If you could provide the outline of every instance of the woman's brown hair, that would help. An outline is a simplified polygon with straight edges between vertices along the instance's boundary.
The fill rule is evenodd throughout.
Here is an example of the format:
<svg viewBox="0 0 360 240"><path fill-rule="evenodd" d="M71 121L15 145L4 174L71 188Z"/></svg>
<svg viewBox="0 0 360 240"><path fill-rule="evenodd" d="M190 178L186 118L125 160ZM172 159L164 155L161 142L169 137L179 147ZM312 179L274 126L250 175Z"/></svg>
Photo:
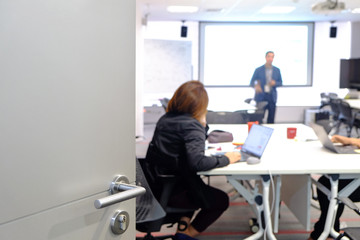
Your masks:
<svg viewBox="0 0 360 240"><path fill-rule="evenodd" d="M173 96L170 100L167 107L166 112L185 113L191 114L194 118L200 121L201 116L207 113L208 100L208 96L203 84L201 82L193 80L194 81L189 81L182 84L175 92Z"/></svg>

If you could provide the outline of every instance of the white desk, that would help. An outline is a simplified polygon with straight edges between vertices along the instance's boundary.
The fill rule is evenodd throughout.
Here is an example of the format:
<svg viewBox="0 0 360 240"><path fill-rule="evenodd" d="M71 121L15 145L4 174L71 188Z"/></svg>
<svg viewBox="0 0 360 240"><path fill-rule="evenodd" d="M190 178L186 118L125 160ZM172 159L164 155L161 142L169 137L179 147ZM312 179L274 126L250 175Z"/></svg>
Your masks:
<svg viewBox="0 0 360 240"><path fill-rule="evenodd" d="M345 102L349 103L349 104L351 108L359 110L360 108L360 99L344 99Z"/></svg>
<svg viewBox="0 0 360 240"><path fill-rule="evenodd" d="M336 154L324 149L319 141L304 141L307 139L314 140L316 136L311 128L301 124L277 124L273 125L265 125L274 128L274 133L262 157L261 163L254 165L249 165L243 162L232 164L225 167L198 173L202 175L223 175L227 176L230 182L234 183L236 179L240 179L257 177L259 179L265 176L273 175L308 176L311 174L334 174L336 177L340 173L342 178L352 178L360 176L360 156L349 154ZM335 198L338 194L337 189L337 180L335 177L332 181L332 190L327 223L324 232L319 239L325 239L330 232L336 236L336 232L332 230L332 219L337 208L337 203ZM264 203L258 210L264 211L265 218L268 222L266 232L270 239L276 239L272 232L272 225L270 216L269 195L269 181L262 179L264 189L263 196ZM247 125L211 125L210 130L220 129L232 132L234 136L234 141L239 142L243 142L247 135ZM295 195L295 199L298 204L302 204L305 206L297 206L298 209L305 208L310 212L310 196L304 196L300 195ZM286 138L286 128L290 126L298 128L297 132L298 140L290 140ZM252 236L246 239L257 239L260 234ZM275 209L279 204L279 198L275 204ZM359 181L355 183L355 187L360 185ZM280 184L284 186L289 182L283 182ZM310 189L310 180L307 185ZM343 195L350 194L344 191ZM302 198L304 201L297 201Z"/></svg>

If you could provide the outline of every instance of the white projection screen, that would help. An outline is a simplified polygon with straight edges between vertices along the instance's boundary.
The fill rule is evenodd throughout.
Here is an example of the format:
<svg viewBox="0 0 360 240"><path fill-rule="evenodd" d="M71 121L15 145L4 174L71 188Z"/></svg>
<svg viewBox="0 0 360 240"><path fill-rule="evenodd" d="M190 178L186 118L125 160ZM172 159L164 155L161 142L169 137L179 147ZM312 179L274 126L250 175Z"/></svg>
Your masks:
<svg viewBox="0 0 360 240"><path fill-rule="evenodd" d="M314 24L309 22L303 23L248 23L238 22L234 23L216 22L201 22L199 26L200 28L200 55L199 74L200 80L208 87L249 86L252 75L255 69L265 63L265 53L272 50L275 54L273 65L280 68L284 86L311 86L312 82L313 41L314 29Z"/></svg>

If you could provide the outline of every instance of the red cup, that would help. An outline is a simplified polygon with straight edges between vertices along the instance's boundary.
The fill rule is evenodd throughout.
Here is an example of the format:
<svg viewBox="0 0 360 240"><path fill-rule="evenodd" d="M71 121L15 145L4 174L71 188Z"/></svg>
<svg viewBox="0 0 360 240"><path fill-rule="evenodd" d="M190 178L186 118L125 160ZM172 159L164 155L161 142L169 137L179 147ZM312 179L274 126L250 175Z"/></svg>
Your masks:
<svg viewBox="0 0 360 240"><path fill-rule="evenodd" d="M296 136L297 128L292 127L288 127L290 128L287 128L287 138L290 139L294 139Z"/></svg>
<svg viewBox="0 0 360 240"><path fill-rule="evenodd" d="M257 121L253 121L255 122L250 122L246 123L248 124L248 132L249 132L253 124L259 124L259 122Z"/></svg>

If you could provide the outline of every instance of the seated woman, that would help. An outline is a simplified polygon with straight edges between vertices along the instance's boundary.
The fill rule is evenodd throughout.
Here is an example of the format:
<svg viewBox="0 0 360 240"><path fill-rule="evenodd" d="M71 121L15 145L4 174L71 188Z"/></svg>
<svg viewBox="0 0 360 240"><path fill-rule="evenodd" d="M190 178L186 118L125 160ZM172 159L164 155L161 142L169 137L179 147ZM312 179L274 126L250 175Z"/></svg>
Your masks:
<svg viewBox="0 0 360 240"><path fill-rule="evenodd" d="M205 144L207 133L206 117L208 102L208 95L202 83L198 81L188 81L178 88L169 102L167 107L166 114L161 117L157 123L153 138L150 144L147 152L146 161L149 166L156 165L161 172L180 175L181 179L175 189L176 193L172 195L169 201L170 206L187 209L201 209L191 222L194 212L184 215L179 222L176 238L180 240L192 240L197 235L202 232L217 219L228 207L229 203L229 199L226 193L220 190L205 184L197 172L225 166L231 163L238 161L241 157L239 152L229 152L222 156L205 156ZM157 190L153 189L154 195L158 198Z"/></svg>
<svg viewBox="0 0 360 240"><path fill-rule="evenodd" d="M322 233L324 229L328 210L329 202L328 196L318 189L317 190L321 213L319 220L315 223L313 231L308 239L309 240L315 240L319 238ZM336 143L340 143L346 145L352 145L356 146L360 148L360 139L355 138L351 138L338 135L334 135L331 140ZM344 208L344 204L340 203L336 215L334 224L334 228L338 233L340 230L340 217L343 212ZM353 202L360 202L360 188L359 186L349 197ZM338 183L338 191L344 188L348 183L352 181L352 179L340 179ZM323 176L317 181L329 189L330 189L330 182L328 178ZM328 238L329 240L334 238Z"/></svg>

